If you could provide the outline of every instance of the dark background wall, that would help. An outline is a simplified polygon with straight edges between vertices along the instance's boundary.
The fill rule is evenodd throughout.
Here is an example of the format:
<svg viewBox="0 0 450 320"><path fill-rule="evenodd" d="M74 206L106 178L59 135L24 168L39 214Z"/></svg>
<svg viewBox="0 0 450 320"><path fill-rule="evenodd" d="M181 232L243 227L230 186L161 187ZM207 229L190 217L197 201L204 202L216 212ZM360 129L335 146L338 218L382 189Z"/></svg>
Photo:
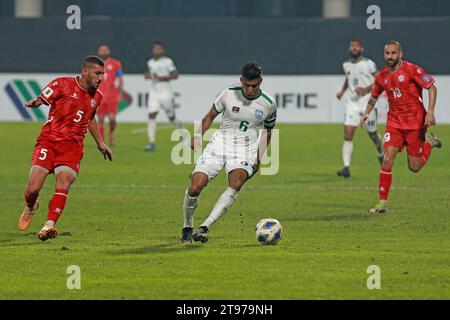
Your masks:
<svg viewBox="0 0 450 320"><path fill-rule="evenodd" d="M18 19L6 18L0 19L0 36L2 43L0 54L0 72L77 72L82 56L95 53L98 44L104 42L110 44L114 55L123 61L125 71L129 73L140 73L144 71L146 58L150 57L152 41L161 40L166 43L168 54L175 60L181 73L200 74L236 74L246 60L258 60L263 66L266 74L338 74L342 72L341 63L347 56L348 41L353 37L360 37L366 43L366 55L375 60L380 67L383 63L383 44L390 39L396 39L403 44L406 59L421 64L429 72L435 74L450 74L450 18L414 18L404 19L388 18L382 19L382 30L367 30L365 18L341 19L316 19L274 18L270 19L210 18L193 19L183 18L83 18L80 30L67 30L65 18L54 17L43 19Z"/></svg>
<svg viewBox="0 0 450 320"><path fill-rule="evenodd" d="M0 38L2 42L0 53L0 72L77 72L82 56L95 53L99 43L109 43L114 55L123 61L125 71L129 73L140 73L144 71L146 60L151 56L151 46L154 41L160 40L166 43L168 53L175 61L181 73L198 74L236 74L246 60L256 60L263 65L266 74L341 74L341 61L349 58L346 49L350 38L357 37L365 41L366 55L376 61L379 66L383 65L383 45L387 40L396 39L404 45L405 58L422 65L431 74L450 74L450 0L352 0L351 5L352 17L343 19L322 19L322 0L224 0L220 1L190 0L43 0L44 17L37 19L14 19L14 0L0 0ZM81 30L67 30L66 25L66 7L72 4L78 4L82 11ZM381 9L381 30L368 30L366 26L366 7L377 3Z"/></svg>
<svg viewBox="0 0 450 320"><path fill-rule="evenodd" d="M57 16L62 14L67 6L73 4L79 5L85 15L103 16L142 17L146 16L157 17L263 17L271 16L296 17L322 17L322 0L43 0L44 16ZM446 0L352 0L351 5L351 14L353 18L365 15L366 9L369 5L375 4L382 7L382 13L384 17L439 16L450 16L450 1ZM0 0L0 16L14 17L14 0Z"/></svg>

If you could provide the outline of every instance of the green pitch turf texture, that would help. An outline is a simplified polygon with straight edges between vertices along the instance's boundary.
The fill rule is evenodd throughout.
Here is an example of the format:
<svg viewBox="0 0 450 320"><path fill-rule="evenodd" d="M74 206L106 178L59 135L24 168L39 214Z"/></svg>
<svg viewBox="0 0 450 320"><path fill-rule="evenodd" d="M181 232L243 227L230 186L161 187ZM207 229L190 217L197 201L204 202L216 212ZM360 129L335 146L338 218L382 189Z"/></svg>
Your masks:
<svg viewBox="0 0 450 320"><path fill-rule="evenodd" d="M369 215L366 210L376 203L379 168L374 149L365 132L358 130L354 143L351 179L343 180L335 175L341 167L342 126L338 125L280 125L280 168L278 174L271 176L256 176L243 189L233 207L212 229L209 242L205 244L179 245L177 241L183 223L182 202L193 165L173 165L169 153L176 143L170 141L171 128L167 123L159 126L156 153L145 153L146 125L119 124L113 163L105 162L88 135L80 176L70 192L68 204L57 226L60 233L56 239L43 242L36 238L47 213L47 204L54 190L54 177L50 175L41 193L41 206L28 232L19 232L16 228L19 216L24 206L23 191L27 179L34 142L42 123L1 123L2 151L0 161L0 299L450 299L450 175L449 164L450 126L438 126L433 130L444 142L443 149L434 151L425 169L416 175L407 170L405 152L398 157L395 166L388 213L380 216ZM280 220L284 227L284 238L275 246L262 246L255 239L254 228L259 219L271 216ZM203 221L226 186L226 178L222 172L204 191L194 218L196 226ZM81 269L81 290L67 290L67 267L75 264ZM366 284L370 264L381 268L381 289L368 290Z"/></svg>

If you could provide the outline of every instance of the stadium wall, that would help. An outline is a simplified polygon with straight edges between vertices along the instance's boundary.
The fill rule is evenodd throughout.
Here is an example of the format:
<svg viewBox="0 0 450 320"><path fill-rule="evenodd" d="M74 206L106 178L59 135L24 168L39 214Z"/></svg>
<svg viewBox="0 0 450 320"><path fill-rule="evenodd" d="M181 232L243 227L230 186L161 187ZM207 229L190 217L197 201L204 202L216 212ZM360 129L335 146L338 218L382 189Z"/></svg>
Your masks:
<svg viewBox="0 0 450 320"><path fill-rule="evenodd" d="M348 19L296 18L228 18L224 17L206 18L153 18L147 17L125 18L113 18L109 16L81 17L81 30L67 30L65 17L46 17L42 19L24 19L0 18L0 37L4 45L0 51L0 72L48 73L77 72L82 57L96 52L98 44L109 43L115 56L122 60L125 73L142 73L146 66L145 62L151 54L151 45L156 39L166 42L168 55L174 59L181 74L237 74L243 62L256 59L264 68L265 74L314 75L342 74L342 61L348 58L347 50L349 39L357 37L365 41L366 55L375 61L379 66L383 65L383 45L387 40L396 39L403 44L406 59L421 65L431 74L450 74L450 42L446 41L450 27L450 17L410 18L385 18L382 11L381 30L367 30L365 17Z"/></svg>
<svg viewBox="0 0 450 320"><path fill-rule="evenodd" d="M263 88L276 98L278 105L278 122L287 123L343 123L345 107L342 101L337 100L335 95L342 86L345 77L336 75L302 76L268 75L264 77ZM46 121L49 108L45 106L35 109L24 108L23 103L35 96L54 78L70 74L0 74L0 121ZM238 83L238 76L222 75L182 75L179 79L173 82L177 117L184 122L200 121L212 105L215 98L221 91L228 86ZM147 101L149 92L149 82L145 80L142 75L125 75L124 82L125 97L119 107L118 122L147 122ZM450 93L446 88L450 87L450 76L435 76L438 89L438 96L436 110L436 116L438 123L450 123L450 113L447 109ZM379 118L381 123L385 122L387 107L386 97L381 97L378 104ZM424 100L427 105L427 91L424 89ZM159 115L160 120L165 120L165 115Z"/></svg>

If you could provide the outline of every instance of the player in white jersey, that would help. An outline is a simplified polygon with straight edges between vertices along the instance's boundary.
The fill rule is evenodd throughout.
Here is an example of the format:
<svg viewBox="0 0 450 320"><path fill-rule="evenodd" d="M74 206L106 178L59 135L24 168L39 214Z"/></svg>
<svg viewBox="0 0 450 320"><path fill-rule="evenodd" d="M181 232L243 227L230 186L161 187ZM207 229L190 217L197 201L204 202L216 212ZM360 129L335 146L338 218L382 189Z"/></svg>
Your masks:
<svg viewBox="0 0 450 320"><path fill-rule="evenodd" d="M209 129L217 115L222 114L222 122L220 128L215 132L207 146L198 160L192 174L191 183L185 194L183 206L184 218L184 226L179 242L189 244L192 240L204 242L208 241L208 231L215 222L231 207L244 183L256 173L259 168L260 160L266 149L271 137L271 130L275 125L277 108L275 99L259 88L262 82L261 67L255 62L249 62L243 66L240 79L241 85L225 89L217 98L209 112L203 119L200 132L195 135L191 142L191 148L197 150L204 132ZM200 194L209 181L219 174L225 166L228 178L228 186L224 193L220 196L207 219L202 223L197 231L193 232L193 215L198 203Z"/></svg>
<svg viewBox="0 0 450 320"><path fill-rule="evenodd" d="M149 114L148 127L147 131L149 142L145 147L145 151L155 151L156 145L156 118L159 111L162 108L165 112L170 122L174 124L177 129L182 127L181 121L176 120L174 106L174 94L170 85L170 81L178 78L178 73L173 60L165 55L165 48L163 42L155 42L153 45L153 57L147 61L148 72L144 74L145 79L151 79L151 88L149 92L148 109Z"/></svg>
<svg viewBox="0 0 450 320"><path fill-rule="evenodd" d="M353 148L353 138L356 130L360 123L360 120L365 111L365 108L370 98L375 75L377 72L376 64L371 60L362 56L364 49L362 42L357 39L352 39L348 50L352 58L343 63L343 67L346 78L342 90L337 93L337 98L340 99L344 98L346 108L344 126L344 141L342 151L344 165L343 169L337 172L337 175L346 178L350 178L350 165ZM381 140L377 132L377 111L375 108L370 114L366 122L366 127L370 138L373 142L377 150L377 156L380 163L383 161L383 152Z"/></svg>

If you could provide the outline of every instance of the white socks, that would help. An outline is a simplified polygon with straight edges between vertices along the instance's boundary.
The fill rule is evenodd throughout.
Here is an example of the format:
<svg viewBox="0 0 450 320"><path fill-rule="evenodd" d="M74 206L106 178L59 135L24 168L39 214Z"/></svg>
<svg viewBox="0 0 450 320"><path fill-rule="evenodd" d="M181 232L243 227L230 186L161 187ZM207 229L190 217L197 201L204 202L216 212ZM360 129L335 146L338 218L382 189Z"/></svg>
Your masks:
<svg viewBox="0 0 450 320"><path fill-rule="evenodd" d="M353 142L344 140L344 142L342 152L343 160L345 168L350 166L352 152L353 150Z"/></svg>
<svg viewBox="0 0 450 320"><path fill-rule="evenodd" d="M217 220L227 212L234 202L239 192L229 187L225 191L219 198L211 212L209 216L200 226L205 226L209 229Z"/></svg>
<svg viewBox="0 0 450 320"><path fill-rule="evenodd" d="M147 130L149 143L153 144L155 143L156 135L156 119L149 119L148 122L148 126Z"/></svg>
<svg viewBox="0 0 450 320"><path fill-rule="evenodd" d="M188 227L193 228L193 215L196 208L197 207L199 198L197 197L192 197L188 195L188 191L186 190L185 196L183 204L184 220L184 227Z"/></svg>

